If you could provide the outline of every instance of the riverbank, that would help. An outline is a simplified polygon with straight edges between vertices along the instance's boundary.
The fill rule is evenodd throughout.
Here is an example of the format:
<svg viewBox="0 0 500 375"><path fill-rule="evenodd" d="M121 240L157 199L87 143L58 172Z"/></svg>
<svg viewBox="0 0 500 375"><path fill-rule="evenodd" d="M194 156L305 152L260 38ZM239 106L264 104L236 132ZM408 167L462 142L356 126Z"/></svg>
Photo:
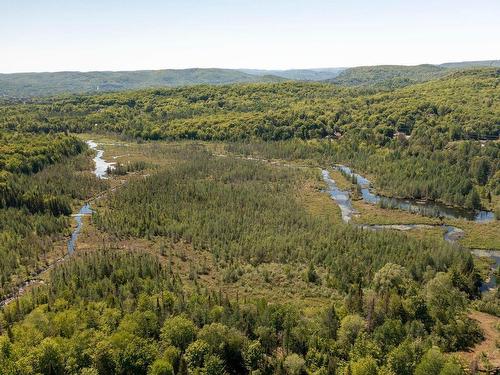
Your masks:
<svg viewBox="0 0 500 375"><path fill-rule="evenodd" d="M52 268L56 265L64 261L75 251L77 243L78 237L85 223L85 218L93 214L89 203L99 198L110 191L114 190L117 187L113 187L84 202L76 214L72 214L71 217L74 221L70 237L66 244L66 252L48 261L46 266L41 268L27 279L20 283L15 291L8 295L0 301L0 308L14 301L32 287L45 282L45 277ZM96 155L93 159L94 165L92 172L97 177L101 179L107 178L107 174L108 168L112 167L114 163L106 162L103 158L104 150L98 149L97 144L90 139L86 142L90 150L95 150ZM56 246L57 252L62 251L61 246Z"/></svg>

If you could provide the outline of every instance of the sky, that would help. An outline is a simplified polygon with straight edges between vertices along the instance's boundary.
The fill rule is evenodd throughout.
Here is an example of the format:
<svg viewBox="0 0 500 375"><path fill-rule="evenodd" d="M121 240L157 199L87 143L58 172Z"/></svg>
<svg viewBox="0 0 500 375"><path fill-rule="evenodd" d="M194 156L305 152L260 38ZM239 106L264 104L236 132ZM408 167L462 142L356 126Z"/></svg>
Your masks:
<svg viewBox="0 0 500 375"><path fill-rule="evenodd" d="M54 71L132 70L201 67L278 69L358 66L362 65L439 63L457 61L500 59L500 0L414 0L410 1L382 0L247 0L174 1L162 0L0 0L0 73Z"/></svg>

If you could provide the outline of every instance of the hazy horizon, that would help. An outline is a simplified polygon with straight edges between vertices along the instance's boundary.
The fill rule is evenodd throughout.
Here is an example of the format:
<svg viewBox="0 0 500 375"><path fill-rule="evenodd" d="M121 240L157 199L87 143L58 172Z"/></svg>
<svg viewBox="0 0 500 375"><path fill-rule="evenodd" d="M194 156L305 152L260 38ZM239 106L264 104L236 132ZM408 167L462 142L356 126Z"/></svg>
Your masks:
<svg viewBox="0 0 500 375"><path fill-rule="evenodd" d="M435 64L463 61L493 60L500 57L500 22L500 2L491 0L479 0L475 2L443 0L438 5L428 0L404 3L393 0L374 1L362 0L349 3L323 0L232 1L224 0L200 1L189 0L181 2L153 0L142 1L50 0L43 2L28 0L21 2L4 4L0 26L0 42L2 54L0 73L79 71L122 71L205 68L281 70L330 68L377 65L406 65Z"/></svg>
<svg viewBox="0 0 500 375"><path fill-rule="evenodd" d="M488 61L498 61L500 58L486 58L484 59L465 60L434 62L436 63L423 62L415 64L394 64L390 63L386 64L366 65L340 66L316 66L299 68L295 67L281 68L267 68L251 67L233 68L214 66L205 67L193 66L174 68L164 67L166 68L144 69L140 68L136 69L114 70L107 69L99 70L70 70L38 71L24 71L0 72L0 74L19 74L42 73L61 73L65 72L70 73L82 73L105 72L137 72L144 71L167 70L179 70L202 69L217 69L243 71L247 70L264 71L281 71L306 70L339 69L345 69L357 67L378 66L404 66L433 65L438 65L450 63L464 62L465 63L469 62Z"/></svg>

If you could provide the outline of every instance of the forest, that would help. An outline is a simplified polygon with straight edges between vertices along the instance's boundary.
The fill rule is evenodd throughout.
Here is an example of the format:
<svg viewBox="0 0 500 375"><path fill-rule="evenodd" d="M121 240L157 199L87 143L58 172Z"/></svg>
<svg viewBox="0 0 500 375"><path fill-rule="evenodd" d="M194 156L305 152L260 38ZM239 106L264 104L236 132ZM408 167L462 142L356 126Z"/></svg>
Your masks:
<svg viewBox="0 0 500 375"><path fill-rule="evenodd" d="M130 139L156 140L161 139L185 139L235 141L239 142L301 140L306 149L313 140L324 140L318 148L327 150L329 162L346 163L365 173L374 173L376 186L390 194L410 198L439 200L445 203L459 206L495 208L495 195L499 194L499 145L496 141L500 134L500 71L496 68L459 71L439 79L386 92L368 88L348 88L329 84L288 82L284 83L219 86L199 86L94 95L34 99L25 103L9 103L0 107L0 128L19 131L40 132L112 132Z"/></svg>
<svg viewBox="0 0 500 375"><path fill-rule="evenodd" d="M0 96L20 98L43 96L73 93L90 93L120 91L154 87L168 87L199 84L224 84L248 82L272 82L284 80L278 76L266 75L252 75L241 71L228 69L206 69L194 68L192 69L172 69L133 71L110 72L112 71L82 72L27 73L0 74Z"/></svg>
<svg viewBox="0 0 500 375"><path fill-rule="evenodd" d="M320 172L342 162L370 178L381 195L440 201L471 211L479 209L500 210L500 70L496 67L453 71L449 74L429 77L425 68L420 78L393 85L338 85L326 82L282 82L192 86L4 100L0 105L0 374L78 374L217 375L221 374L346 375L450 375L494 373L496 364L493 352L475 350L485 340L499 349L477 314L497 322L500 315L498 286L487 292L482 289L498 271L489 260L475 256L459 242L442 239L450 223L376 206L368 207L383 218L411 216L411 223L430 225L414 230L368 230L360 224L342 222L339 208L330 197ZM455 222L464 231L495 234L498 223ZM101 158L110 163L105 178L96 178L94 161ZM79 218L82 227L73 253L66 249ZM72 218L87 203L92 211ZM340 174L336 182L350 187Z"/></svg>
<svg viewBox="0 0 500 375"><path fill-rule="evenodd" d="M203 146L194 144L168 145L156 145L156 152L169 162L167 166L153 168L151 176L132 175L125 186L110 193L97 207L92 220L97 229L116 239L97 251L79 252L53 269L46 284L33 289L2 310L2 364L7 373L172 374L306 374L465 374L460 357L444 353L466 349L483 338L476 322L467 317L466 307L478 297L479 275L470 253L440 241L412 239L403 234L364 231L309 212L297 195L307 181L317 181L318 175L311 170L272 166L238 158L212 156ZM258 269L263 264L275 264L279 268L305 269L302 276L291 270L290 278L299 277L306 288L317 288L334 291L310 314L305 314L300 301L270 302L242 292L241 296L229 293L230 288L251 269ZM207 282L202 263L186 278L177 267L175 246L190 247L195 255L207 251L222 282L218 287ZM162 239L156 251L123 250L113 247L122 239ZM274 276L263 273L260 283L272 282Z"/></svg>
<svg viewBox="0 0 500 375"><path fill-rule="evenodd" d="M123 91L145 88L173 87L191 85L210 84L214 85L255 82L305 81L330 82L340 85L349 86L371 86L380 89L388 89L400 87L441 77L451 73L456 70L485 67L500 67L500 60L454 62L435 65L430 64L411 66L396 65L341 68L288 69L284 70L203 68L127 71L57 72L0 74L0 98L30 98L42 96Z"/></svg>
<svg viewBox="0 0 500 375"><path fill-rule="evenodd" d="M392 88L402 87L421 82L427 81L444 76L450 73L449 69L441 66L427 64L416 66L394 66L390 65L384 66L359 67L348 69L342 72L336 77L329 81L336 84L354 86L366 86L391 89Z"/></svg>
<svg viewBox="0 0 500 375"><path fill-rule="evenodd" d="M67 216L72 213L77 202L87 199L95 193L104 189L106 184L85 171L89 169L92 162L90 154L86 154L86 145L80 140L71 136L4 132L0 136L0 233L0 296L4 297L12 291L15 286L25 278L35 274L41 267L60 255L61 251L55 243L58 238L61 242L69 232L70 224ZM63 244L62 253L66 250Z"/></svg>

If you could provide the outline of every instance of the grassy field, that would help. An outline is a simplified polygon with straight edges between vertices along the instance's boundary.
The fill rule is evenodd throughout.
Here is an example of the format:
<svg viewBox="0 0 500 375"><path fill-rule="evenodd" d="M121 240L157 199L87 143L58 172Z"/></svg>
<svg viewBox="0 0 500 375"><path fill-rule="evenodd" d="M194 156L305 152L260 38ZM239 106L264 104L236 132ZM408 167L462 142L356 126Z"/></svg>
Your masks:
<svg viewBox="0 0 500 375"><path fill-rule="evenodd" d="M462 220L448 220L447 223L458 227L465 231L465 237L459 242L463 245L470 248L485 249L493 249L497 250L500 249L500 221L498 220L486 223L478 223Z"/></svg>

